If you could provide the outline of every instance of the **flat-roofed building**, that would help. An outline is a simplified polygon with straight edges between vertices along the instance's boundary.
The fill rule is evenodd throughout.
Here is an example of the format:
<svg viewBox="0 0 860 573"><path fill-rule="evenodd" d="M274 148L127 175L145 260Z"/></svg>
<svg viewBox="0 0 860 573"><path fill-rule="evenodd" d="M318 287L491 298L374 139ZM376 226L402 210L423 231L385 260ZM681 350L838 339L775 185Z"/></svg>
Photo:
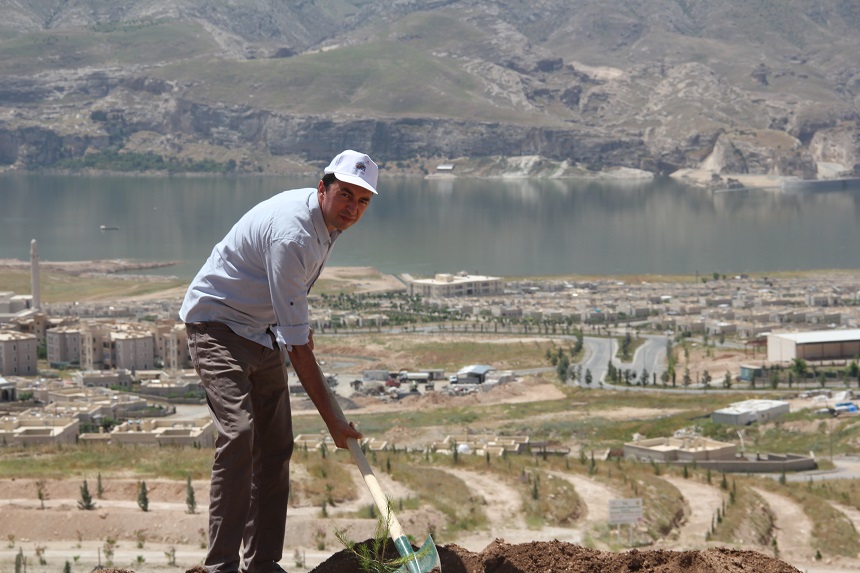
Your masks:
<svg viewBox="0 0 860 573"><path fill-rule="evenodd" d="M647 461L670 462L696 462L712 460L729 460L735 458L737 447L734 443L726 443L699 436L692 436L688 437L662 437L636 440L632 442L624 444L624 459L634 459Z"/></svg>
<svg viewBox="0 0 860 573"><path fill-rule="evenodd" d="M110 433L110 443L116 445L175 446L200 447L214 447L216 433L211 417L206 416L192 421L184 421L149 419L127 421L113 428Z"/></svg>
<svg viewBox="0 0 860 573"><path fill-rule="evenodd" d="M110 365L110 354L109 325L94 321L88 321L81 324L81 368L84 370L94 370L97 366L106 365Z"/></svg>
<svg viewBox="0 0 860 573"><path fill-rule="evenodd" d="M0 331L0 375L33 376L38 375L37 360L37 337L32 334L28 334L15 331Z"/></svg>
<svg viewBox="0 0 860 573"><path fill-rule="evenodd" d="M756 422L768 421L781 415L789 413L790 409L789 403L781 400L752 399L731 404L726 407L713 412L711 416L713 422L734 425L747 425Z"/></svg>
<svg viewBox="0 0 860 573"><path fill-rule="evenodd" d="M0 402L16 402L18 398L17 384L7 380L0 375Z"/></svg>
<svg viewBox="0 0 860 573"><path fill-rule="evenodd" d="M79 328L75 327L58 327L47 330L46 335L46 349L48 362L52 365L59 365L80 364L81 360L81 332Z"/></svg>
<svg viewBox="0 0 860 573"><path fill-rule="evenodd" d="M860 329L832 330L786 333L772 333L768 335L767 344L767 356L769 362L789 362L795 359L812 360L851 359L860 355Z"/></svg>
<svg viewBox="0 0 860 573"><path fill-rule="evenodd" d="M79 421L72 417L24 413L16 416L5 416L0 419L0 442L7 444L29 446L34 445L75 444L79 431Z"/></svg>
<svg viewBox="0 0 860 573"><path fill-rule="evenodd" d="M199 375L194 371L179 371L171 375L166 372L162 372L157 378L149 380L142 381L139 392L145 395L152 395L169 398L205 398L205 392L200 381Z"/></svg>
<svg viewBox="0 0 860 573"><path fill-rule="evenodd" d="M32 297L29 295L16 295L14 291L4 291L0 293L0 316L5 317L12 317L32 307Z"/></svg>
<svg viewBox="0 0 860 573"><path fill-rule="evenodd" d="M477 275L471 275L462 272L455 274L438 273L433 278L415 279L408 275L403 276L407 281L409 296L419 295L426 298L433 297L443 297L447 298L454 297L495 295L503 292L503 285L501 277L496 277Z"/></svg>
<svg viewBox="0 0 860 573"><path fill-rule="evenodd" d="M758 365L741 364L739 377L742 381L749 382L754 379L760 379L763 375L763 368Z"/></svg>
<svg viewBox="0 0 860 573"><path fill-rule="evenodd" d="M133 380L130 370L120 369L115 371L95 370L83 370L73 373L72 378L76 385L83 387L95 387L104 388L119 387L127 389L131 388Z"/></svg>
<svg viewBox="0 0 860 573"><path fill-rule="evenodd" d="M148 332L134 331L126 331L122 332L114 332L110 334L112 366L119 369L138 370L147 370L154 367L155 354L152 334Z"/></svg>
<svg viewBox="0 0 860 573"><path fill-rule="evenodd" d="M161 358L164 368L171 371L186 369L192 366L187 343L187 334L184 323L173 323L169 324L159 323L154 330L155 344L155 356Z"/></svg>

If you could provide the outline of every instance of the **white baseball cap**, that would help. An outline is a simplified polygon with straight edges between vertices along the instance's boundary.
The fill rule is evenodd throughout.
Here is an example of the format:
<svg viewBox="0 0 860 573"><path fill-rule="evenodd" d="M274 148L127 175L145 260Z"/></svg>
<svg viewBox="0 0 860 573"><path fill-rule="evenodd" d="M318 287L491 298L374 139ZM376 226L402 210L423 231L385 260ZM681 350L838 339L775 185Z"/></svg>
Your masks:
<svg viewBox="0 0 860 573"><path fill-rule="evenodd" d="M324 174L334 174L339 181L357 185L377 194L376 187L378 179L378 168L368 155L352 150L345 150L336 156L324 170Z"/></svg>

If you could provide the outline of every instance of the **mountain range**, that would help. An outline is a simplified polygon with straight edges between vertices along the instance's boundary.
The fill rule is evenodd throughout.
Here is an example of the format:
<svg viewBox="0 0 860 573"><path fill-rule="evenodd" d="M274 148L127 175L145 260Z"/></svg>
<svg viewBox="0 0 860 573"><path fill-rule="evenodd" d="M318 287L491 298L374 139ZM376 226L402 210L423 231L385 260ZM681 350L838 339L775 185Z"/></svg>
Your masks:
<svg viewBox="0 0 860 573"><path fill-rule="evenodd" d="M495 2L476 0L1 0L0 11L0 170L119 165L124 159L161 160L173 170L208 165L239 172L280 172L319 168L344 147L365 150L391 172L431 172L441 164L455 165L460 173L487 174L516 171L525 175L566 175L624 168L665 175L682 169L705 171L718 186L735 174L764 174L807 179L860 176L860 4L854 0L512 0Z"/></svg>

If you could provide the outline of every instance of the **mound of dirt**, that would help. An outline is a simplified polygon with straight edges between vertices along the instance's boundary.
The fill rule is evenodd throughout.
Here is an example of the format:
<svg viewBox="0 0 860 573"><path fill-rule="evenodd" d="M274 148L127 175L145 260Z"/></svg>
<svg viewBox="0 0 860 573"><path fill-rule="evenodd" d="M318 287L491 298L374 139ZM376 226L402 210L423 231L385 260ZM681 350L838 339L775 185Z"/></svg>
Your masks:
<svg viewBox="0 0 860 573"><path fill-rule="evenodd" d="M447 573L703 573L801 573L798 569L779 560L756 552L719 548L694 551L638 550L616 553L591 549L560 541L509 544L497 538L480 553L473 553L455 545L437 546L442 572ZM309 573L365 573L352 552L344 549L316 567ZM97 569L92 573L135 573L124 569ZM390 543L383 559L390 560L398 556ZM195 566L184 573L207 573L203 567ZM356 545L371 545L371 539Z"/></svg>
<svg viewBox="0 0 860 573"><path fill-rule="evenodd" d="M798 569L778 560L756 552L719 548L696 551L638 550L616 553L586 548L573 544L559 541L512 544L497 539L479 553L473 553L455 545L437 546L442 572L447 573L628 573L632 572L651 573L800 573ZM355 556L347 550L343 550L313 569L311 573L363 573ZM393 547L387 558L396 558Z"/></svg>

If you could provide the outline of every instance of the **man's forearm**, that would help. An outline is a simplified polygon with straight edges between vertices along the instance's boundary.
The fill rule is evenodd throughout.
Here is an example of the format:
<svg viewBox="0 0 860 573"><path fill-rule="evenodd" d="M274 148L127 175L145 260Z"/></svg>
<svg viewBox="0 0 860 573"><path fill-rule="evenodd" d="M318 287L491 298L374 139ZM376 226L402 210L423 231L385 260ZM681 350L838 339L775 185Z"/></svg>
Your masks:
<svg viewBox="0 0 860 573"><path fill-rule="evenodd" d="M335 443L338 448L347 448L347 438L361 439L363 435L351 423L347 421L341 409L327 383L313 353L312 337L308 345L294 346L288 351L291 362L303 386L322 417Z"/></svg>
<svg viewBox="0 0 860 573"><path fill-rule="evenodd" d="M327 387L327 383L312 351L306 344L302 346L294 346L289 354L292 365L296 372L302 385L319 412L331 433L336 426L339 410L334 408L331 402L334 398Z"/></svg>

